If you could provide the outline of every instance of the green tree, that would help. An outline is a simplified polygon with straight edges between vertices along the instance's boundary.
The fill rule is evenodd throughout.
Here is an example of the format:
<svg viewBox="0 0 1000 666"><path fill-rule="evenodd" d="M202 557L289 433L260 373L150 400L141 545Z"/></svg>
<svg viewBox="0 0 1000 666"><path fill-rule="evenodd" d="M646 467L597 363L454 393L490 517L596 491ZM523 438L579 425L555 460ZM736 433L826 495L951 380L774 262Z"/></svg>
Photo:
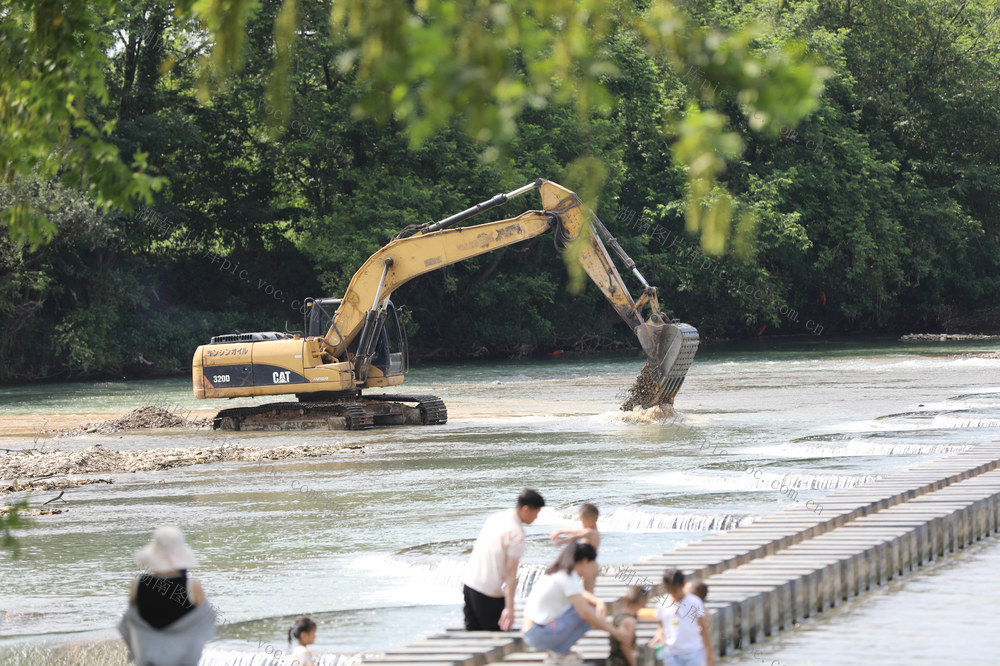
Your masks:
<svg viewBox="0 0 1000 666"><path fill-rule="evenodd" d="M421 1L413 5L396 0L333 3L334 27L343 30L353 46L338 56L343 72L355 66L370 87L354 109L383 119L392 115L405 122L411 145L419 145L457 117L472 136L489 146L483 155L493 159L511 142L525 109L572 100L584 125L593 112L609 112L614 98L606 81L618 73L604 44L620 30L633 31L656 56L683 68L698 67L702 77L721 84L739 99L755 127L764 130L797 121L813 109L827 71L806 61L795 44L778 45L763 54L751 47L759 31L753 27L729 36L691 26L672 4L661 0L639 11L632 3L589 0L484 2ZM99 26L106 19L120 20L117 3L48 0L37 4L22 0L1 16L6 60L19 64L0 79L0 119L9 138L0 157L0 172L7 182L37 173L42 178L56 177L90 192L101 207L127 207L134 197L148 201L163 181L144 172L146 153L136 151L131 172L119 158L118 148L101 138L113 125L96 126L83 109L88 96L106 104L109 95L101 71L111 45ZM741 145L734 133L724 131L720 115L691 106L679 121L674 156L687 166L689 183L688 230L701 232L704 247L718 253L725 245L731 202L725 195L703 204L727 158L738 154ZM147 11L124 16L128 25L146 24L146 38L126 41L121 117L142 110L143 90L155 83L166 15L163 7L151 2ZM215 44L210 61L225 75L242 66L244 25L257 6L248 0L224 3L184 1L175 8L178 17L200 16ZM296 0L284 0L275 22L275 52L269 88L274 105L284 120L290 110L285 79L291 68L300 13ZM19 202L3 213L13 235L34 245L51 238L55 230L44 213ZM604 171L583 159L573 170L585 195L598 192ZM212 81L213 69L202 72L203 83Z"/></svg>
<svg viewBox="0 0 1000 666"><path fill-rule="evenodd" d="M724 116L699 104L712 102L719 89L733 97L754 129L769 133L796 123L814 109L828 70L809 59L798 42L772 42L765 51L755 46L766 32L754 24L729 34L696 26L670 2L659 0L648 4L594 0L479 2L458 3L441 0L423 0L412 5L394 0L350 0L333 5L334 24L344 29L353 47L341 56L341 69L357 68L362 79L371 83L371 91L355 106L356 112L379 119L392 115L405 123L412 146L421 145L432 133L458 119L469 134L488 145L483 155L488 161L506 153L526 109L572 100L585 135L590 133L592 116L608 115L616 101L611 82L621 73L607 44L623 34L633 37L658 60L683 73L702 92L666 127L674 136L672 156L685 167L687 180L686 229L700 234L703 247L712 254L722 253L728 239L732 200L725 192L709 197L727 160L740 154L743 145L736 133L726 129ZM589 202L596 202L607 169L595 168L588 154L572 165L569 185L581 191Z"/></svg>
<svg viewBox="0 0 1000 666"><path fill-rule="evenodd" d="M94 121L88 108L91 102L106 103L108 98L104 77L104 64L107 60L108 40L102 29L103 20L115 14L116 3L105 0L60 2L56 0L15 0L0 10L0 58L5 64L0 71L0 183L9 184L24 180L57 178L67 185L88 193L101 208L126 207L135 199L151 202L153 192L163 185L163 180L145 173L146 155L136 151L128 163L122 160L119 149L106 139L113 125ZM33 208L23 199L3 208L0 217L14 239L34 247L51 240L56 231L45 210Z"/></svg>

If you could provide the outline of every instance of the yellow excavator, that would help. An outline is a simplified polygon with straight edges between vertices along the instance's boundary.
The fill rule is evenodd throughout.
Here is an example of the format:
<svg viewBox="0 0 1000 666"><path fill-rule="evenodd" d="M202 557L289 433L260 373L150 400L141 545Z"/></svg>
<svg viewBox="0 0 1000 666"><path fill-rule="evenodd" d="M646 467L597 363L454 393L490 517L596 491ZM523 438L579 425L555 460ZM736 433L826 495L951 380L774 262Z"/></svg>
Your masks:
<svg viewBox="0 0 1000 666"><path fill-rule="evenodd" d="M439 424L447 422L447 409L439 398L427 395L363 394L364 389L400 386L408 369L406 333L389 296L402 285L422 274L550 232L564 248L572 245L575 257L636 335L648 359L643 371L652 387L640 401L643 407L672 403L698 348L699 338L695 327L668 319L660 310L656 288L648 284L632 261L593 212L586 208L574 192L543 178L490 199L440 221L408 227L370 257L354 275L342 299L306 299L305 329L300 333L261 332L220 335L195 350L192 367L193 388L196 399L294 395L298 400L221 410L214 419L214 429L235 430L363 429L378 425ZM536 189L540 191L543 209L527 211L514 218L460 228L450 227ZM641 296L634 301L600 238L604 239L644 287Z"/></svg>

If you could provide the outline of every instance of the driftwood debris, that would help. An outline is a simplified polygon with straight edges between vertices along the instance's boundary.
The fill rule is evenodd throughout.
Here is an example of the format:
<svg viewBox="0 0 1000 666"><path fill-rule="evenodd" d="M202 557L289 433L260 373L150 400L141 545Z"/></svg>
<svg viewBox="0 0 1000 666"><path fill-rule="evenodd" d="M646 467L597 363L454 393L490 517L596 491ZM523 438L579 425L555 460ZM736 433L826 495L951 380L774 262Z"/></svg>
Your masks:
<svg viewBox="0 0 1000 666"><path fill-rule="evenodd" d="M0 495L17 492L63 490L76 487L95 484L112 484L114 480L97 478L91 479L75 479L59 478L48 481L40 480L55 475L46 475L46 477L40 477L28 480L22 483L18 480L5 487L0 487ZM60 496L54 499L59 499L63 496L60 492Z"/></svg>
<svg viewBox="0 0 1000 666"><path fill-rule="evenodd" d="M56 501L60 501L67 502L62 498L66 490L61 490L59 495L43 503L43 506L51 503Z"/></svg>

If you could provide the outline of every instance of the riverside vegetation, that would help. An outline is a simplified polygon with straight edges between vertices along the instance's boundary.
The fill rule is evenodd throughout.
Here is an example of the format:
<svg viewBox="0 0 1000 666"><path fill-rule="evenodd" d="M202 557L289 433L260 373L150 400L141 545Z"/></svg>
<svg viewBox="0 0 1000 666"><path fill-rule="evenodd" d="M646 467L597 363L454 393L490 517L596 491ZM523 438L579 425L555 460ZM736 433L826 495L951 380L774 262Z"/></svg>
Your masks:
<svg viewBox="0 0 1000 666"><path fill-rule="evenodd" d="M159 189L146 205L125 214L48 177L6 179L0 187L0 210L24 203L46 212L57 234L36 250L0 237L0 382L187 372L193 348L217 333L301 328L300 304L306 296L340 296L355 268L402 227L442 217L540 176L573 186L580 160L596 159L605 173L591 201L673 315L693 323L706 338L778 333L832 333L996 329L1000 283L1000 31L998 2L801 0L734 3L706 0L685 3L689 23L748 35L746 49L766 62L787 40L828 68L825 90L805 120L756 132L759 119L711 65L679 67L649 49L627 25L606 27L600 50L603 86L612 96L583 108L567 96L525 105L499 159L489 162L463 122L445 119L414 143L408 97L380 124L356 110L370 108L373 85L363 65L337 67L361 50L330 26L330 3L298 1L296 39L290 55L274 45L288 4L265 0L247 17L241 61L205 98L196 66L205 48L189 17L156 2L125 7L98 30L107 37L103 60L93 59L107 97L80 95L89 123L113 128L105 140L128 156L139 150ZM445 358L620 347L634 342L594 288L570 294L566 266L545 237L429 274L399 290L415 355ZM719 144L717 153L731 158L717 180L733 198L732 253L708 261L659 238L683 236L691 173L669 146L691 138L676 120L706 112L746 147L741 153ZM277 60L288 87L268 92ZM770 22L767 32L740 33L752 20ZM541 76L516 58L527 82ZM499 209L497 217L520 213L520 203ZM5 34L13 34L11 13L2 11ZM97 2L94 11L112 11L113 3Z"/></svg>

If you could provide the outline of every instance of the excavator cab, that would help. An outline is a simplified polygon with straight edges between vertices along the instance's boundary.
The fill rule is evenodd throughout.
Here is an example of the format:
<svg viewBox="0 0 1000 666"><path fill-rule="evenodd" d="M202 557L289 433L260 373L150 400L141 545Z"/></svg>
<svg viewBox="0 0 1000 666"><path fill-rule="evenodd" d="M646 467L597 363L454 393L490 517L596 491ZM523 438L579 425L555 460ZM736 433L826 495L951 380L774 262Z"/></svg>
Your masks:
<svg viewBox="0 0 1000 666"><path fill-rule="evenodd" d="M391 300L388 303L386 316L373 362L373 366L377 367L387 376L403 375L409 370L408 363L408 343L404 327L398 312Z"/></svg>
<svg viewBox="0 0 1000 666"><path fill-rule="evenodd" d="M375 335L375 348L369 372L374 368L385 377L403 376L408 370L408 353L407 340L404 329L397 310L391 300L387 304L384 319L379 330Z"/></svg>
<svg viewBox="0 0 1000 666"><path fill-rule="evenodd" d="M376 319L378 329L373 334L373 351L371 363L367 370L372 380L365 386L383 386L389 378L402 377L408 370L408 343L403 323L395 306L391 299L385 303L385 312ZM307 299L306 304L307 308L305 328L308 337L323 337L333 325L334 316L342 301L338 298L324 298L322 299ZM361 337L356 337L348 347L350 357L356 357L358 347Z"/></svg>
<svg viewBox="0 0 1000 666"><path fill-rule="evenodd" d="M305 315L305 329L307 337L323 337L330 327L337 309L341 306L342 299L334 298L310 299L305 300L307 311Z"/></svg>

